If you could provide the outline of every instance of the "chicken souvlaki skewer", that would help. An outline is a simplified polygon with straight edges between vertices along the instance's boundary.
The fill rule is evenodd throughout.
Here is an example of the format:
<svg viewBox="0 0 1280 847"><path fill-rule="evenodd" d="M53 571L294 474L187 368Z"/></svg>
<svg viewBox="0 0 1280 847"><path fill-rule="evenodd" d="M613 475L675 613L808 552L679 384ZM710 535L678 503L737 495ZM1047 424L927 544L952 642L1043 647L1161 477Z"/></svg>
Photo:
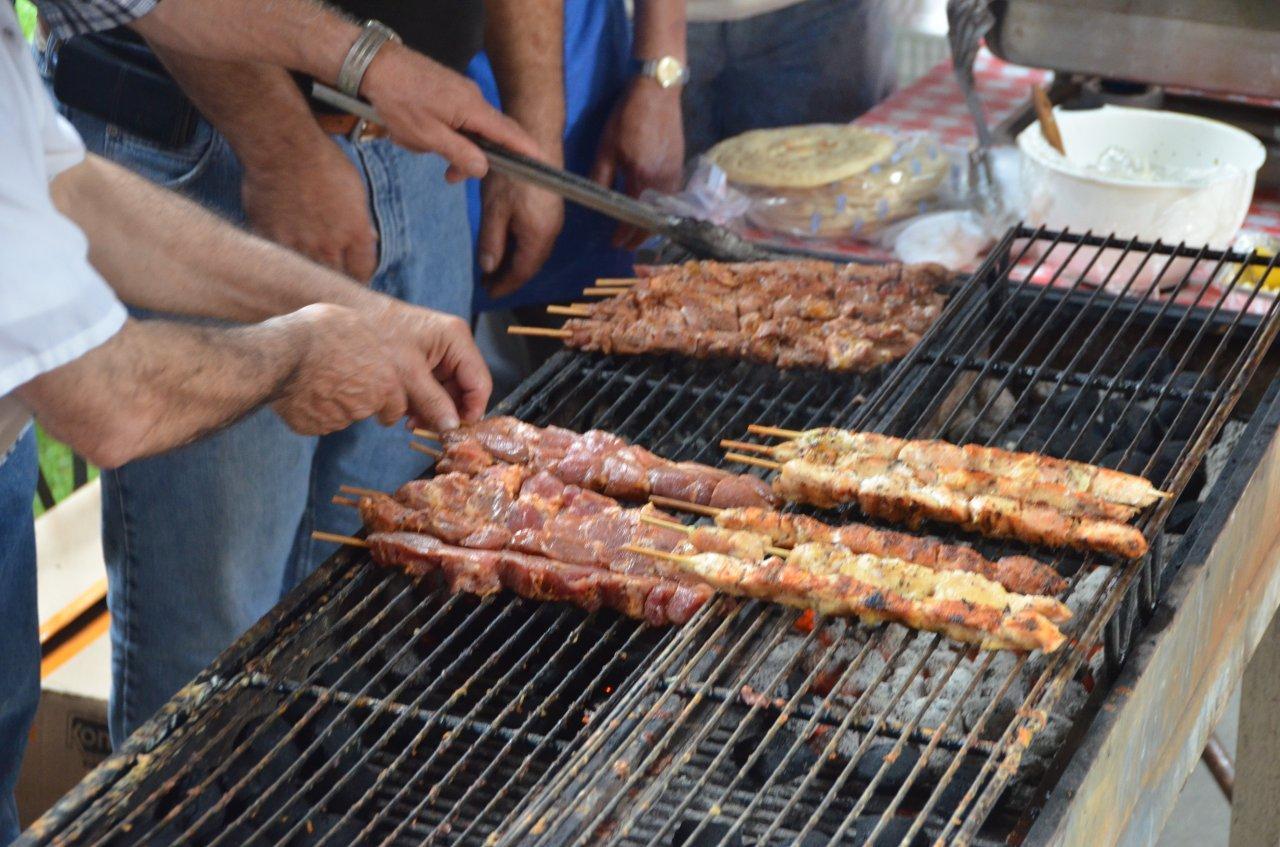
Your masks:
<svg viewBox="0 0 1280 847"><path fill-rule="evenodd" d="M796 547L787 559L772 556L753 562L720 552L681 554L630 546L632 552L645 553L680 566L725 593L814 610L825 615L853 617L872 623L891 621L919 629L943 633L956 640L989 649L1040 650L1050 652L1058 648L1066 638L1049 618L1027 605L1017 608L977 604L939 583L951 575L915 568L933 576L937 589L924 596L906 596L901 590L922 591L908 563L855 554L829 545L806 544Z"/></svg>
<svg viewBox="0 0 1280 847"><path fill-rule="evenodd" d="M1105 492L1123 491L1132 504L1122 504L1080 490L1082 486L1092 488L1105 470L1049 458L1048 469L1060 479L1075 480L1071 486L1027 478L1034 470L1031 460L1048 458L982 448L975 452L940 442L909 442L879 436L868 440L853 432L855 438L814 436L794 447L799 438L767 450L782 461L767 461L730 453L735 460L781 470L772 486L785 499L828 507L855 501L866 514L915 526L925 519L956 524L991 537L1015 538L1035 544L1093 550L1128 558L1140 558L1148 549L1143 533L1125 522L1141 508L1136 502L1151 502L1165 495L1140 478L1138 484L1117 479L1126 475L1105 471L1110 480L1101 487ZM973 461L1007 476L942 464L966 455L978 457ZM730 442L740 450L746 445Z"/></svg>
<svg viewBox="0 0 1280 847"><path fill-rule="evenodd" d="M1081 462L972 444L960 446L939 440L910 440L877 434L830 428L807 430L772 448L772 456L780 461L811 454L856 454L900 461L916 469L947 468L991 475L1021 486L1014 491L1027 492L1040 488L1044 497L1076 498L1069 501L1081 508L1104 510L1108 505L1125 509L1123 513L1113 512L1104 516L1126 519L1168 495L1158 489L1145 478Z"/></svg>
<svg viewBox="0 0 1280 847"><path fill-rule="evenodd" d="M1006 556L994 561L986 558L973 548L958 544L948 544L931 537L921 537L858 523L834 526L808 516L755 507L717 509L655 496L652 502L661 507L707 515L714 518L716 525L728 529L745 530L762 534L782 549L809 542L838 544L854 552L901 559L939 571L951 570L972 572L998 583L1010 591L1024 594L1057 595L1069 584L1054 568L1028 556Z"/></svg>

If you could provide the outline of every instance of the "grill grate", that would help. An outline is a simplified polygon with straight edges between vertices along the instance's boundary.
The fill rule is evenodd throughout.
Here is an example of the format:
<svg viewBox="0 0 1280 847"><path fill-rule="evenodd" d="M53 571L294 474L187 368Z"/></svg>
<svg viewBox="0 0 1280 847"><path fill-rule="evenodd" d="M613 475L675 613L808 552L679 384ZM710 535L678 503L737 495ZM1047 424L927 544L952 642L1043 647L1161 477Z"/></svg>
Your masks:
<svg viewBox="0 0 1280 847"><path fill-rule="evenodd" d="M345 551L300 589L263 631L231 648L146 741L133 741L102 779L25 836L33 843L123 844L810 844L1004 840L1019 814L997 803L1013 779L1035 780L1029 760L1053 755L1037 748L1085 712L1082 679L1119 665L1129 640L1116 622L1122 602L1150 611L1164 576L1159 555L1121 566L1074 554L1054 560L1072 578L1070 646L1049 657L967 652L932 634L832 620L801 628L794 610L719 598L679 629L654 630L614 616L510 598L452 596ZM1044 452L1147 474L1195 509L1188 485L1280 327L1275 303L1261 319L1226 308L1235 280L1212 302L1191 309L1152 293L1176 294L1242 256L1020 228L1010 233L913 352L883 379L775 372L751 365L559 354L503 404L505 410L534 422L609 429L672 458L718 463L720 438L740 438L753 421L794 428L831 424ZM1033 283L1050 251L1090 266L1124 254L1125 284L1091 289L1059 269L1048 286ZM1153 542L1176 509L1171 499L1145 515L1140 525ZM978 542L990 554L1027 551L1015 543ZM1139 286L1146 267L1156 284Z"/></svg>

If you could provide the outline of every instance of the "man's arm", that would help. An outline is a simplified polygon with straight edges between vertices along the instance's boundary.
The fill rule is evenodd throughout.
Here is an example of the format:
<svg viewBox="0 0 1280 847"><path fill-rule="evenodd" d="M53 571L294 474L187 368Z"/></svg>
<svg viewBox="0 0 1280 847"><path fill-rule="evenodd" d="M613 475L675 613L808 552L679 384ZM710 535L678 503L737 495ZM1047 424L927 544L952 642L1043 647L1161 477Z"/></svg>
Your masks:
<svg viewBox="0 0 1280 847"><path fill-rule="evenodd" d="M166 0L131 25L154 46L210 59L264 62L304 72L329 84L335 82L344 57L361 30L355 22L314 0ZM384 45L365 74L360 93L377 108L393 140L412 150L438 153L451 163L447 175L452 181L485 175L488 163L481 150L461 133L475 133L531 157L540 157L538 146L518 125L487 105L474 83L401 44Z"/></svg>
<svg viewBox="0 0 1280 847"><path fill-rule="evenodd" d="M626 192L636 197L648 188L669 193L679 189L683 170L684 144L679 85L665 90L653 79L638 77L632 80L613 112L605 131L592 173L594 180L609 187L619 180ZM636 0L633 57L646 60L670 55L686 63L686 23L685 0ZM615 242L635 248L646 235L628 227L620 227Z"/></svg>
<svg viewBox="0 0 1280 847"><path fill-rule="evenodd" d="M316 303L331 303L354 309L380 329L384 351L398 371L409 395L411 413L419 420L447 429L482 415L491 389L491 379L464 320L408 305L372 291L273 244L240 231L196 205L98 157L92 157L59 175L51 185L55 205L84 231L90 243L90 261L125 302L153 310L250 322L282 315Z"/></svg>
<svg viewBox="0 0 1280 847"><path fill-rule="evenodd" d="M487 0L485 46L497 82L504 111L540 144L546 160L560 167L563 163L563 137L565 126L563 0ZM482 188L482 215L477 247L479 264L485 275L484 284L493 298L513 292L534 275L548 257L563 223L563 201L552 193L499 174L489 174Z"/></svg>
<svg viewBox="0 0 1280 847"><path fill-rule="evenodd" d="M377 233L370 216L367 192L360 174L335 143L320 128L298 86L282 68L259 63L226 62L199 58L160 48L156 52L204 116L225 136L243 166L242 203L250 225L261 235L361 281L369 281L377 266Z"/></svg>
<svg viewBox="0 0 1280 847"><path fill-rule="evenodd" d="M375 414L388 426L404 415L406 398L393 366L379 355L378 339L365 321L352 311L332 306L315 306L250 327L210 328L163 321L130 321L111 339L76 359L22 385L15 391L46 429L100 467L109 468L184 444L233 422L264 403L272 402L289 425L303 434L324 434Z"/></svg>

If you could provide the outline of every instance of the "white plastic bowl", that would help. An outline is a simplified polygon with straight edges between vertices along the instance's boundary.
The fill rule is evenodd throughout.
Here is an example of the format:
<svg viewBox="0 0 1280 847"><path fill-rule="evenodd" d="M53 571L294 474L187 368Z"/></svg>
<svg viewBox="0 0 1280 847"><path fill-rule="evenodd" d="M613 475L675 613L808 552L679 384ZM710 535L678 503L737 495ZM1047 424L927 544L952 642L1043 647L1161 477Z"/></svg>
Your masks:
<svg viewBox="0 0 1280 847"><path fill-rule="evenodd" d="M1037 122L1018 135L1018 145L1024 156L1023 178L1028 220L1054 228L1090 229L1099 234L1109 233L1197 245L1228 246L1243 222L1251 200L1256 176L1265 158L1265 147L1251 135L1225 123L1179 113L1109 106L1087 111L1054 110L1068 155L1064 158L1045 141ZM1109 147L1118 147L1158 168L1187 170L1183 179L1131 178L1106 174L1092 167Z"/></svg>
<svg viewBox="0 0 1280 847"><path fill-rule="evenodd" d="M1113 233L1123 240L1133 237L1175 245L1229 247L1243 223L1251 201L1257 173L1265 158L1265 147L1251 135L1225 123L1184 114L1107 105L1090 111L1054 110L1068 155L1062 156L1045 141L1038 123L1030 124L1016 139L1023 156L1022 179L1026 206L1024 219L1035 225L1106 235ZM1119 148L1132 157L1152 165L1157 173L1176 170L1175 178L1121 176L1099 170L1097 164L1107 148ZM1088 277L1124 281L1134 268L1115 268L1108 251L1098 258L1092 250L1081 250L1071 265L1091 262ZM1177 263L1148 262L1141 276L1149 282L1162 272L1171 282L1179 269Z"/></svg>

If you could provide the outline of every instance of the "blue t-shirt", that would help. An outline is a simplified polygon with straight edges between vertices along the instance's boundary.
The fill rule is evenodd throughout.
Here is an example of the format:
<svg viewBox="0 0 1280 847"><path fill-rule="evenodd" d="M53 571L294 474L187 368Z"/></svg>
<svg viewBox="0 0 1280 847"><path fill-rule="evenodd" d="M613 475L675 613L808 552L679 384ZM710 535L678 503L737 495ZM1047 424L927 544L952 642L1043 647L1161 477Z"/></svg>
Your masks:
<svg viewBox="0 0 1280 847"><path fill-rule="evenodd" d="M622 0L565 0L565 49L566 110L565 167L579 174L589 174L606 121L630 78L631 27ZM478 285L474 303L476 311L572 300L597 278L629 276L633 273L634 253L613 248L610 243L617 224L611 219L566 201L564 228L545 266L518 292L494 302ZM476 81L491 104L500 105L496 84L487 58L482 53L472 61L467 74ZM474 239L479 230L480 208L479 182L468 183L468 211Z"/></svg>

